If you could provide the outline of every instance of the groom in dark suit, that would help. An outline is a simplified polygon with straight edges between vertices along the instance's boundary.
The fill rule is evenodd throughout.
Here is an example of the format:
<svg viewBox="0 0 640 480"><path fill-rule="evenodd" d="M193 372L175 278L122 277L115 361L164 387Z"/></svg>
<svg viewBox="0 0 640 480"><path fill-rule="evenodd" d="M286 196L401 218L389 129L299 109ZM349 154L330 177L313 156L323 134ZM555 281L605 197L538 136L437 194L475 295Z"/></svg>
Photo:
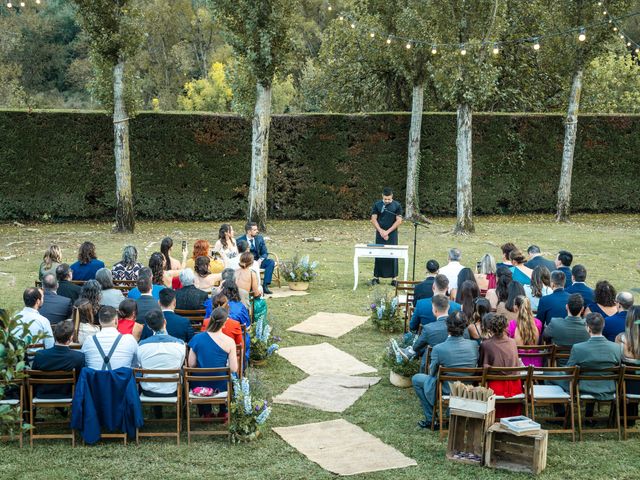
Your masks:
<svg viewBox="0 0 640 480"><path fill-rule="evenodd" d="M260 268L265 270L264 275L263 288L264 294L272 294L268 287L271 284L273 272L275 267L275 263L272 259L268 258L268 250L264 238L258 234L258 228L256 222L248 222L245 226L245 230L246 234L236 239L237 242L241 241L245 241L249 244L249 248Z"/></svg>

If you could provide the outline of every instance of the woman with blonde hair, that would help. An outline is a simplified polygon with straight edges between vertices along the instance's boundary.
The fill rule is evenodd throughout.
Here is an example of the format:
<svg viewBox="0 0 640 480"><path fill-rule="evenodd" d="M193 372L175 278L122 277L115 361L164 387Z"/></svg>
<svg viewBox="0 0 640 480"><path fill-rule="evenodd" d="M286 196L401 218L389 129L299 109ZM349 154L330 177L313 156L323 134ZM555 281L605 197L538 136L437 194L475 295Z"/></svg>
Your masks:
<svg viewBox="0 0 640 480"><path fill-rule="evenodd" d="M58 245L52 244L45 252L43 257L43 261L40 265L39 270L39 280L41 280L46 274L50 273L56 275L56 267L62 263L62 259L61 250Z"/></svg>
<svg viewBox="0 0 640 480"><path fill-rule="evenodd" d="M478 265L478 272L475 276L476 280L481 291L486 291L490 289L495 289L497 284L497 278L496 273L497 269L495 260L493 256L489 254L485 254L481 259Z"/></svg>
<svg viewBox="0 0 640 480"><path fill-rule="evenodd" d="M513 249L509 254L509 258L513 266L509 268L511 269L512 275L513 280L518 282L524 285L531 283L531 278L533 270L525 266L526 258L522 252L517 249Z"/></svg>
<svg viewBox="0 0 640 480"><path fill-rule="evenodd" d="M517 296L514 302L514 309L517 315L516 319L509 322L507 334L515 340L518 346L533 346L538 345L542 329L542 322L533 316L529 300L526 296ZM525 366L532 365L536 367L543 367L543 357L522 357L522 361ZM536 351L521 349L518 353L531 353Z"/></svg>

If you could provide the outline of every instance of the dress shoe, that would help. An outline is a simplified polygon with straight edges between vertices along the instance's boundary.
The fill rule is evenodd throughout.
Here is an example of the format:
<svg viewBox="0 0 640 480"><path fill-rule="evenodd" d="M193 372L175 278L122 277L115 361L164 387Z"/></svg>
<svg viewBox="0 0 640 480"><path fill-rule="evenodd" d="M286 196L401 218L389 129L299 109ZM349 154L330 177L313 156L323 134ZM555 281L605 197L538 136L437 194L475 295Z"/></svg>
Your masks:
<svg viewBox="0 0 640 480"><path fill-rule="evenodd" d="M432 424L433 422L433 429L435 430L439 430L439 426L438 422L434 420L431 422L427 422L426 420L421 420L416 424L422 429L430 429L432 428Z"/></svg>
<svg viewBox="0 0 640 480"><path fill-rule="evenodd" d="M264 285L263 288L263 293L266 294L270 295L274 293L269 289L267 285Z"/></svg>
<svg viewBox="0 0 640 480"><path fill-rule="evenodd" d="M397 282L396 280L392 280L390 283L391 286L395 287L397 286Z"/></svg>
<svg viewBox="0 0 640 480"><path fill-rule="evenodd" d="M380 282L378 278L373 278L367 283L371 286L374 286L380 284Z"/></svg>

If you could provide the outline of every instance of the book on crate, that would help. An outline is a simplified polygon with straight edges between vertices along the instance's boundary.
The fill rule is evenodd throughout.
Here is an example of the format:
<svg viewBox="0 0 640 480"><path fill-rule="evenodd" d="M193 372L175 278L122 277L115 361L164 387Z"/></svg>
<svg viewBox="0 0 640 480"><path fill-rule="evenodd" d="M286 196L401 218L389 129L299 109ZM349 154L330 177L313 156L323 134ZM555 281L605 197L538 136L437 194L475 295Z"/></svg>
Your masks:
<svg viewBox="0 0 640 480"><path fill-rule="evenodd" d="M514 416L512 417L506 417L501 419L500 423L509 430L515 433L535 432L540 430L540 424L536 422L525 416Z"/></svg>

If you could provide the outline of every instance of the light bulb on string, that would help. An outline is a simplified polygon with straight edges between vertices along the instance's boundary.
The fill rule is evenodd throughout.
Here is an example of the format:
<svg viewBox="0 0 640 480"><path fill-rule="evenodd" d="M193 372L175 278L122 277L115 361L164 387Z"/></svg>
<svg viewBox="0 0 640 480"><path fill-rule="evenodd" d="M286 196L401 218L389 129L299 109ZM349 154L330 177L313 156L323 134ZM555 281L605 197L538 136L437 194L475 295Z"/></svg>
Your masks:
<svg viewBox="0 0 640 480"><path fill-rule="evenodd" d="M13 6L11 2L8 2L7 4L7 8L12 8L12 6Z"/></svg>
<svg viewBox="0 0 640 480"><path fill-rule="evenodd" d="M35 0L35 3L39 5L41 2L41 0Z"/></svg>
<svg viewBox="0 0 640 480"><path fill-rule="evenodd" d="M631 42L627 42L626 46L629 47L631 47L632 43L631 45Z"/></svg>
<svg viewBox="0 0 640 480"><path fill-rule="evenodd" d="M581 27L580 30L578 38L579 41L584 42L586 39L586 32L585 28Z"/></svg>
<svg viewBox="0 0 640 480"><path fill-rule="evenodd" d="M619 35L620 39L624 40L625 38L626 37L622 34Z"/></svg>
<svg viewBox="0 0 640 480"><path fill-rule="evenodd" d="M20 7L25 7L25 2L20 2Z"/></svg>
<svg viewBox="0 0 640 480"><path fill-rule="evenodd" d="M460 47L460 55L465 56L467 52L467 51L464 44L461 44Z"/></svg>
<svg viewBox="0 0 640 480"><path fill-rule="evenodd" d="M640 48L636 48L635 51L636 54L640 54Z"/></svg>
<svg viewBox="0 0 640 480"><path fill-rule="evenodd" d="M327 9L328 11L332 11L332 6L330 5L328 5ZM38 3L39 0L37 0L36 4L37 3Z"/></svg>
<svg viewBox="0 0 640 480"><path fill-rule="evenodd" d="M375 33L373 32L370 33L370 38L374 38L375 37Z"/></svg>
<svg viewBox="0 0 640 480"><path fill-rule="evenodd" d="M408 42L405 46L405 47L407 50L411 49L412 45L411 46L411 42Z"/></svg>
<svg viewBox="0 0 640 480"><path fill-rule="evenodd" d="M607 11L605 11L607 10L603 11L603 15L607 15Z"/></svg>
<svg viewBox="0 0 640 480"><path fill-rule="evenodd" d="M432 55L436 55L438 51L436 45L434 45L436 44L432 45L431 51Z"/></svg>
<svg viewBox="0 0 640 480"><path fill-rule="evenodd" d="M341 15L338 17L339 21L343 21L344 19L345 18Z"/></svg>
<svg viewBox="0 0 640 480"><path fill-rule="evenodd" d="M351 25L350 25L352 29L355 29L355 23L351 23Z"/></svg>
<svg viewBox="0 0 640 480"><path fill-rule="evenodd" d="M493 47L492 52L494 55L498 55L500 51L499 48L498 44L496 42Z"/></svg>
<svg viewBox="0 0 640 480"><path fill-rule="evenodd" d="M602 2L600 0L598 3L598 6L602 6Z"/></svg>
<svg viewBox="0 0 640 480"><path fill-rule="evenodd" d="M387 45L391 44L392 40L390 36L386 39L386 43Z"/></svg>
<svg viewBox="0 0 640 480"><path fill-rule="evenodd" d="M533 48L536 52L537 51L540 49L540 45L539 40L538 38L534 38L534 43Z"/></svg>
<svg viewBox="0 0 640 480"><path fill-rule="evenodd" d="M618 31L618 28L617 27L613 27L613 31L616 32Z"/></svg>

